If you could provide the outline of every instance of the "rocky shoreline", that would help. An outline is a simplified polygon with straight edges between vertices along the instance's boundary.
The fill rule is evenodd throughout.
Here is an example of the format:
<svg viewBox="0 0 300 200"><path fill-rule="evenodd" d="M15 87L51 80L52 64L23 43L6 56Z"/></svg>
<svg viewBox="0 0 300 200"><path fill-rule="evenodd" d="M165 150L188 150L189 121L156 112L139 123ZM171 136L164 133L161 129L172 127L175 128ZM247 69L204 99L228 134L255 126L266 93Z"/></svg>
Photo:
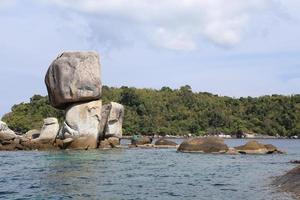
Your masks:
<svg viewBox="0 0 300 200"><path fill-rule="evenodd" d="M300 200L300 165L298 165L298 166L294 168L286 173L278 177L273 181L273 185L274 185L280 189L281 191L286 192L292 193L297 199L299 198Z"/></svg>

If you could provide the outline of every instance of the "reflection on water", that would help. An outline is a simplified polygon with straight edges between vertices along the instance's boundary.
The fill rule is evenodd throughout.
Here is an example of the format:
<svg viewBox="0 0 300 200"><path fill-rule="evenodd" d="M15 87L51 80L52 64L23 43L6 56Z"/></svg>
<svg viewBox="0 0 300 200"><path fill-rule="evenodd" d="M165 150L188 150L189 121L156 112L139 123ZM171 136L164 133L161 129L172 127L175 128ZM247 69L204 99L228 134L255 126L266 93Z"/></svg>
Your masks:
<svg viewBox="0 0 300 200"><path fill-rule="evenodd" d="M173 149L130 149L99 151L77 151L43 152L34 151L28 152L0 152L0 199L67 199L72 197L76 199L195 199L280 199L291 199L291 195L278 192L273 188L269 186L272 177L276 176L293 167L288 161L300 158L300 140L267 140L262 142L271 143L290 153L286 155L219 155L178 153ZM236 146L246 142L241 140L225 140L229 146Z"/></svg>

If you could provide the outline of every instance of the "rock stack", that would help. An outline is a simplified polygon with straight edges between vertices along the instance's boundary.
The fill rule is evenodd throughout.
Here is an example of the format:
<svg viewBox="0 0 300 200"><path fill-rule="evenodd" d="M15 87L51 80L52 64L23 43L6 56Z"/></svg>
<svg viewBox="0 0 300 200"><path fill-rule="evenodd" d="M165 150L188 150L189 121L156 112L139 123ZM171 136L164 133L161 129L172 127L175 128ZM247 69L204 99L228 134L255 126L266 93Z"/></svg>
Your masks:
<svg viewBox="0 0 300 200"><path fill-rule="evenodd" d="M63 140L67 138L72 138L73 140L70 144L69 148L80 149L93 149L98 147L101 140L110 137L122 137L122 125L124 112L124 108L122 105L113 102L107 105L102 106L101 93L102 89L100 71L99 55L94 52L65 52L55 59L50 66L45 77L45 82L47 87L50 104L56 108L65 110L65 120L59 132L54 131L59 138Z"/></svg>
<svg viewBox="0 0 300 200"><path fill-rule="evenodd" d="M31 150L36 149L41 150L64 149L85 149L106 148L110 148L118 146L122 133L122 126L124 114L124 107L120 104L113 102L106 105L102 105L101 94L102 89L100 71L99 55L94 52L65 52L58 56L52 63L49 68L45 77L45 82L47 87L50 104L54 107L65 111L65 119L61 126L56 118L45 118L42 130L32 130L21 136L15 134L5 123L0 121L0 150Z"/></svg>

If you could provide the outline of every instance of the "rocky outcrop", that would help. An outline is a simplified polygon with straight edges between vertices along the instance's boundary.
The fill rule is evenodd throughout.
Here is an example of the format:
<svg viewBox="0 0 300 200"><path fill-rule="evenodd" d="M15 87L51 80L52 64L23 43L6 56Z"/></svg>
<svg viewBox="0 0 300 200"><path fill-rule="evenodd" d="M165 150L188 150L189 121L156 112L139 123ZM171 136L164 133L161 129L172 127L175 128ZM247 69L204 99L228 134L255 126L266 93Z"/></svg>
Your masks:
<svg viewBox="0 0 300 200"><path fill-rule="evenodd" d="M56 108L65 109L65 120L60 128L57 118L48 118L44 119L44 123L41 130L31 130L22 136L18 136L8 128L6 124L2 122L0 124L0 150L31 150L35 149L42 150L65 149L94 149L103 146L115 147L119 146L122 135L122 127L124 112L124 107L120 104L112 102L102 108L101 93L101 82L99 57L97 53L93 52L65 52L56 58L50 66L45 77L45 82L47 87L50 104Z"/></svg>
<svg viewBox="0 0 300 200"><path fill-rule="evenodd" d="M166 139L165 138L161 138L159 139L155 142L156 147L157 146L177 146L177 143L174 142Z"/></svg>
<svg viewBox="0 0 300 200"><path fill-rule="evenodd" d="M278 153L282 153L284 152L280 150L276 147L270 144L265 144L267 145L258 142L254 140L248 142L244 145L236 147L235 148L239 153L244 154L267 154Z"/></svg>
<svg viewBox="0 0 300 200"><path fill-rule="evenodd" d="M47 87L48 93L49 98L51 105L57 108L65 108L72 103L82 102L100 99L101 95L101 89L100 68L99 57L97 53L93 52L64 52L53 61L49 68L45 77L45 82Z"/></svg>
<svg viewBox="0 0 300 200"><path fill-rule="evenodd" d="M96 101L92 101L87 103L80 103L72 105L67 108L65 116L65 122L61 132L63 138L72 137L74 140L71 145L71 147L78 148L84 148L82 149L91 148L97 148L99 138L101 137L100 133L101 115L102 103L101 99Z"/></svg>
<svg viewBox="0 0 300 200"><path fill-rule="evenodd" d="M105 128L105 137L116 137L121 138L122 136L122 126L124 114L124 106L118 103L112 102L111 102L109 107L110 109L109 113L107 117L107 122Z"/></svg>
<svg viewBox="0 0 300 200"><path fill-rule="evenodd" d="M300 166L297 167L291 170L285 174L279 177L274 180L274 184L280 188L282 190L286 192L290 192L294 194L297 198L300 198Z"/></svg>
<svg viewBox="0 0 300 200"><path fill-rule="evenodd" d="M44 118L44 123L40 133L40 136L36 139L45 140L54 140L58 134L59 128L58 120L55 118L46 118L45 120Z"/></svg>
<svg viewBox="0 0 300 200"><path fill-rule="evenodd" d="M187 140L181 143L178 149L179 152L202 153L226 153L228 150L229 149L227 145L225 144L223 139L216 137L208 137L206 138L195 138Z"/></svg>
<svg viewBox="0 0 300 200"><path fill-rule="evenodd" d="M0 142L3 141L8 140L12 140L18 136L10 129L9 128L5 122L1 121L0 122Z"/></svg>

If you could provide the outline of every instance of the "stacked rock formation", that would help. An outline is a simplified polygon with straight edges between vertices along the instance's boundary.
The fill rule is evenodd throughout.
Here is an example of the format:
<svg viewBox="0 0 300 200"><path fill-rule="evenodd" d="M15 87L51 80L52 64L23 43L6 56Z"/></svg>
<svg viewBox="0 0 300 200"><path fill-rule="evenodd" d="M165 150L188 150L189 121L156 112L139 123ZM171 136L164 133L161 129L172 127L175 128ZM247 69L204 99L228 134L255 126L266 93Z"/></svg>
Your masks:
<svg viewBox="0 0 300 200"><path fill-rule="evenodd" d="M97 53L93 52L65 52L55 59L50 66L45 77L45 81L48 92L50 104L56 108L65 110L65 120L57 135L58 135L60 139L72 138L74 140L70 144L69 148L84 149L97 148L101 141L108 137L122 137L122 125L124 112L124 108L122 105L113 102L107 105L102 106L101 94L102 88L101 82L99 57Z"/></svg>

